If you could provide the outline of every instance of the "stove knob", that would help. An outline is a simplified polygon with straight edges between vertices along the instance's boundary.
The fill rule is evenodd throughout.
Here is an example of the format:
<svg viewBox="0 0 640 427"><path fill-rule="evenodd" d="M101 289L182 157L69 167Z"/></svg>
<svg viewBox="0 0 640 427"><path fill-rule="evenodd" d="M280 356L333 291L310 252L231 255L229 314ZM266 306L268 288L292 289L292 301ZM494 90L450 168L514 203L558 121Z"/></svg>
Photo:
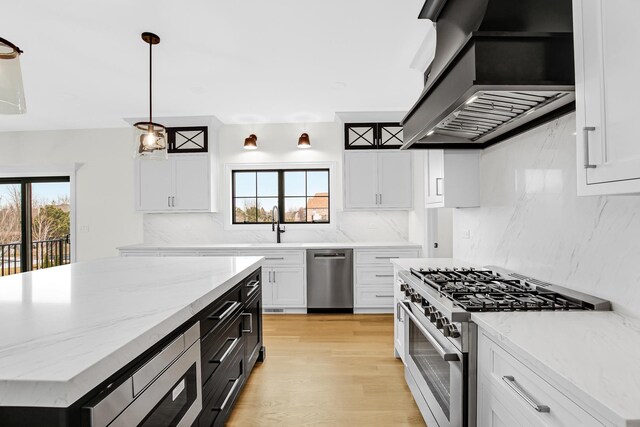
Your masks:
<svg viewBox="0 0 640 427"><path fill-rule="evenodd" d="M436 315L438 312L436 308L432 306L433 307L429 307L429 317L431 322L435 322L436 320Z"/></svg>
<svg viewBox="0 0 640 427"><path fill-rule="evenodd" d="M408 288L408 285L405 283L401 283L400 286L400 291L403 292Z"/></svg>
<svg viewBox="0 0 640 427"><path fill-rule="evenodd" d="M420 303L422 301L422 297L419 293L415 292L411 297L411 301L414 302Z"/></svg>
<svg viewBox="0 0 640 427"><path fill-rule="evenodd" d="M448 324L446 328L448 331L448 336L450 336L452 338L456 338L460 337L460 333L457 329L455 325L451 324ZM445 332L445 335L447 335L447 332Z"/></svg>
<svg viewBox="0 0 640 427"><path fill-rule="evenodd" d="M413 292L413 291L407 284L407 286L404 291L406 297L409 297Z"/></svg>
<svg viewBox="0 0 640 427"><path fill-rule="evenodd" d="M443 326L442 330L445 337L449 337L451 332L451 325L446 318L443 321Z"/></svg>
<svg viewBox="0 0 640 427"><path fill-rule="evenodd" d="M442 314L438 312L434 315L436 316L435 320L435 324L438 329L442 329L444 324L444 320Z"/></svg>

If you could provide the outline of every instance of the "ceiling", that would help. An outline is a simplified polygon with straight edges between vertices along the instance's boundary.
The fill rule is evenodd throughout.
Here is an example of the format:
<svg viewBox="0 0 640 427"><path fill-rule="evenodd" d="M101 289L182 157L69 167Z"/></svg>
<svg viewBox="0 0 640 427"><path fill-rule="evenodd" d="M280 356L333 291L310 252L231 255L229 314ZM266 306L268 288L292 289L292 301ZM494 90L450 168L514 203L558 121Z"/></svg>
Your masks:
<svg viewBox="0 0 640 427"><path fill-rule="evenodd" d="M24 51L21 60L28 114L20 116L0 115L0 131L124 127L124 117L142 117L148 114L148 47L139 36L144 31L156 32L161 38L161 43L154 47L154 116L215 116L225 123L307 122L334 120L335 111L407 111L418 97L422 86L422 73L409 67L428 30L428 22L416 19L424 0L193 0L186 1L147 0L6 0L0 19L0 36L12 41Z"/></svg>

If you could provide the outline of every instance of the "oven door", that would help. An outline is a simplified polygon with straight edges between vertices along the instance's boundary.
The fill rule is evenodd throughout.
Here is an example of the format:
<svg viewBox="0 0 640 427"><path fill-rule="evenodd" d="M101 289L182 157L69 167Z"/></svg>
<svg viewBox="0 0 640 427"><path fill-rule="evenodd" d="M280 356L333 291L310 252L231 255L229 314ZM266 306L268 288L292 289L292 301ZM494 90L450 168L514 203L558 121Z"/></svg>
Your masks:
<svg viewBox="0 0 640 427"><path fill-rule="evenodd" d="M431 425L433 421L440 427L467 426L466 405L466 357L446 339L438 329L410 302L399 303L400 309L405 312L405 357L407 381L426 421Z"/></svg>

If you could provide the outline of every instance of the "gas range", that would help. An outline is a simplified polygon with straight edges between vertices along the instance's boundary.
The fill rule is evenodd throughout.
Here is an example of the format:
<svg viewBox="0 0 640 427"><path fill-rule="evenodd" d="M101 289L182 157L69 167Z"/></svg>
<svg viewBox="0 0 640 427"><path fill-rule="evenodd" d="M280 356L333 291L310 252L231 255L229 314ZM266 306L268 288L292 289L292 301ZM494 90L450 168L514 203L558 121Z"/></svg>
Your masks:
<svg viewBox="0 0 640 427"><path fill-rule="evenodd" d="M405 364L405 378L427 424L440 427L451 427L455 426L472 427L476 425L476 398L477 326L471 320L472 313L507 311L519 312L528 311L539 311L610 310L610 303L601 299L495 267L479 268L414 268L399 273L395 291L396 311L396 351Z"/></svg>
<svg viewBox="0 0 640 427"><path fill-rule="evenodd" d="M610 310L609 302L605 301L561 287L502 270L502 273L494 270L494 269L455 268L451 269L430 268L410 269L411 275L437 291L439 295L446 297L459 307L469 312L504 311L578 310Z"/></svg>

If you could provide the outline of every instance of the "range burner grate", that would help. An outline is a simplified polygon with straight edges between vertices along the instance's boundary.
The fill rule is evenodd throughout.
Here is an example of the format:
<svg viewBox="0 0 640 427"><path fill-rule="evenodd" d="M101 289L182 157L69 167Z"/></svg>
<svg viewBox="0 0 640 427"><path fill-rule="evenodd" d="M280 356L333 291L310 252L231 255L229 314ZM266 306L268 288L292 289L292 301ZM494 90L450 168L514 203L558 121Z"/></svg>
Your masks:
<svg viewBox="0 0 640 427"><path fill-rule="evenodd" d="M497 311L530 311L586 309L582 303L574 301L558 293L545 290L523 280L508 279L497 273L487 270L463 269L421 269L417 270L412 268L410 273L438 291L441 295L448 298L462 308L470 312Z"/></svg>

